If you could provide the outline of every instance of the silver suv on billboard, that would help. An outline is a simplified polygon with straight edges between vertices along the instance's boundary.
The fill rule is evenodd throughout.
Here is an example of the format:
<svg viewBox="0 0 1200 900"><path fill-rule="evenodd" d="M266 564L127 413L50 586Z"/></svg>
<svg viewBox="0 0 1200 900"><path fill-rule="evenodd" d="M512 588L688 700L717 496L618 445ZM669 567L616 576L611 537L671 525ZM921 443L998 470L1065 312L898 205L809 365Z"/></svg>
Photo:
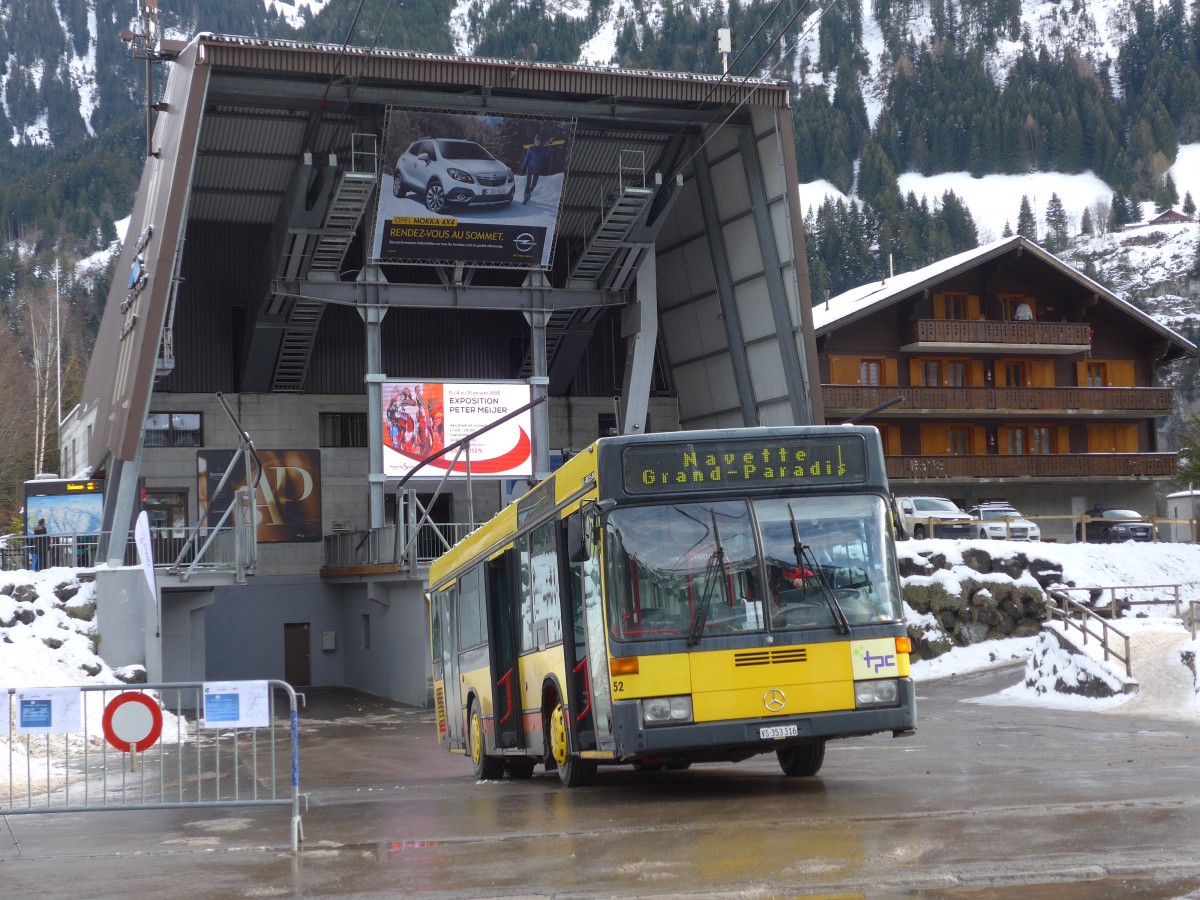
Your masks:
<svg viewBox="0 0 1200 900"><path fill-rule="evenodd" d="M443 212L448 205L470 206L489 204L509 205L515 196L516 182L511 168L495 158L487 149L474 141L442 138L423 138L413 142L397 159L393 174L393 194L402 199L412 192L419 193L426 208L433 212Z"/></svg>

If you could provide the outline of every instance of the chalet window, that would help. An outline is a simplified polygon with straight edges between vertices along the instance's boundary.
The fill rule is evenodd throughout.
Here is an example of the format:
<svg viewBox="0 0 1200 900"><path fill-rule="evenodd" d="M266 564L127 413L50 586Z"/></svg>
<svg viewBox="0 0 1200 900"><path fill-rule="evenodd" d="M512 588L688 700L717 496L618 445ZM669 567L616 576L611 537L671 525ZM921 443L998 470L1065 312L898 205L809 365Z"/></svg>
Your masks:
<svg viewBox="0 0 1200 900"><path fill-rule="evenodd" d="M339 448L368 446L368 422L366 413L319 413L320 446Z"/></svg>
<svg viewBox="0 0 1200 900"><path fill-rule="evenodd" d="M1009 387L1023 387L1028 383L1027 368L1024 362L1010 362L1003 363L1002 374L1003 379L1002 386Z"/></svg>
<svg viewBox="0 0 1200 900"><path fill-rule="evenodd" d="M1045 427L1034 427L1030 429L1030 434L1033 454L1049 454L1053 452L1051 428Z"/></svg>
<svg viewBox="0 0 1200 900"><path fill-rule="evenodd" d="M142 446L149 447L203 447L202 418L200 413L151 413L147 416Z"/></svg>
<svg viewBox="0 0 1200 900"><path fill-rule="evenodd" d="M1096 360L1092 359L1077 363L1077 382L1080 386L1097 387L1136 387L1135 360Z"/></svg>
<svg viewBox="0 0 1200 900"><path fill-rule="evenodd" d="M963 456L971 454L971 428L967 426L950 426L949 430L950 448L951 455L958 455Z"/></svg>
<svg viewBox="0 0 1200 900"><path fill-rule="evenodd" d="M859 384L875 386L881 384L881 373L883 370L883 361L880 359L862 359L859 365Z"/></svg>
<svg viewBox="0 0 1200 900"><path fill-rule="evenodd" d="M966 295L946 295L945 300L945 318L959 320L967 318L967 300Z"/></svg>
<svg viewBox="0 0 1200 900"><path fill-rule="evenodd" d="M1069 452L1069 438L1066 426L1007 425L1000 428L1002 452L1012 455L1044 455Z"/></svg>
<svg viewBox="0 0 1200 900"><path fill-rule="evenodd" d="M966 386L966 381L967 365L963 362L948 362L946 365L946 385L950 387L962 387Z"/></svg>
<svg viewBox="0 0 1200 900"><path fill-rule="evenodd" d="M921 371L921 383L926 386L940 386L939 373L939 361L924 361L920 363Z"/></svg>
<svg viewBox="0 0 1200 900"><path fill-rule="evenodd" d="M1034 298L1020 295L1002 295L1000 298L1004 319L1012 321L1029 321L1037 318L1037 308Z"/></svg>
<svg viewBox="0 0 1200 900"><path fill-rule="evenodd" d="M1008 431L1008 443L1007 452L1012 455L1024 455L1026 451L1026 431L1022 428L1010 428Z"/></svg>

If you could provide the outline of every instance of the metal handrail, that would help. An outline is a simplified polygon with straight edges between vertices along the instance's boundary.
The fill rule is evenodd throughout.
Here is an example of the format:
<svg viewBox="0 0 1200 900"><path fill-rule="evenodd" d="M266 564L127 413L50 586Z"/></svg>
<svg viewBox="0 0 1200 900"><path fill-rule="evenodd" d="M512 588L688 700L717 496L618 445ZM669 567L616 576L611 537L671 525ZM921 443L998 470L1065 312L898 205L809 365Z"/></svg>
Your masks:
<svg viewBox="0 0 1200 900"><path fill-rule="evenodd" d="M1086 591L1090 594L1097 591L1109 593L1109 603L1099 608L1107 608L1111 617L1116 618L1123 607L1158 605L1170 602L1174 608L1174 615L1178 618L1182 618L1182 603L1180 594L1181 584L1153 584L1151 585L1136 585L1096 586L1056 587L1055 590L1065 593L1073 591ZM1172 600L1153 599L1149 600L1131 600L1126 596L1118 600L1116 592L1120 590L1126 592L1136 590L1156 590L1169 587L1174 595ZM1098 609L1094 606L1089 608L1094 612Z"/></svg>
<svg viewBox="0 0 1200 900"><path fill-rule="evenodd" d="M1055 597L1065 608L1049 605L1051 615L1061 619L1067 628L1076 627L1083 635L1083 644L1087 644L1089 635L1100 641L1104 652L1104 658L1107 663L1110 655L1124 664L1127 677L1132 677L1131 662L1130 637L1104 619L1096 615L1094 611L1064 595ZM1123 655L1110 646L1110 632L1123 640L1124 648ZM1098 634L1090 628L1090 622L1094 619L1100 622L1102 631ZM1055 588L1049 592L1052 597L1062 589ZM1071 616L1072 612L1079 613L1079 620Z"/></svg>

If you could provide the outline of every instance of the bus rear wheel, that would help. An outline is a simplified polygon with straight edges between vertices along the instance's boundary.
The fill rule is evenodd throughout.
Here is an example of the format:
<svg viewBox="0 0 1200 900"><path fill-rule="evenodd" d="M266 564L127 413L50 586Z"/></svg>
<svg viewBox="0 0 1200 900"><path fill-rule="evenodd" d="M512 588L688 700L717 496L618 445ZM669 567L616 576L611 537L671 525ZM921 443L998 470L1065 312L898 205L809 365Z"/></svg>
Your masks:
<svg viewBox="0 0 1200 900"><path fill-rule="evenodd" d="M824 760L826 741L821 739L807 743L790 746L777 750L777 757L782 770L786 776L812 776L817 774L821 768Z"/></svg>
<svg viewBox="0 0 1200 900"><path fill-rule="evenodd" d="M503 760L487 755L485 751L482 717L477 699L473 699L471 703L469 721L469 742L470 752L474 773L477 780L498 780L503 777L504 767Z"/></svg>
<svg viewBox="0 0 1200 900"><path fill-rule="evenodd" d="M561 700L557 700L550 717L549 727L550 753L562 784L567 787L584 787L593 784L597 770L595 760L587 760L574 756L570 752L565 714Z"/></svg>

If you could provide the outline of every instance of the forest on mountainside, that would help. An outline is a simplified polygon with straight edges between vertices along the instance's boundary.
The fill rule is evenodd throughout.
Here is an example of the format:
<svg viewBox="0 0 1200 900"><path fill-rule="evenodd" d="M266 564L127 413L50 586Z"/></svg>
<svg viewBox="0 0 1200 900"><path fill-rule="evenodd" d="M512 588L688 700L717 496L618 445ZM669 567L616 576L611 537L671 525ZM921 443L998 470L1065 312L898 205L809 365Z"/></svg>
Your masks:
<svg viewBox="0 0 1200 900"><path fill-rule="evenodd" d="M451 0L334 0L297 30L261 3L225 0L160 1L160 32L182 38L199 30L453 54L464 40L477 55L574 64L582 46L607 23L615 23L614 62L631 67L719 74L716 29L728 25L735 36L729 76L792 80L794 136L801 183L823 178L853 199L825 203L805 218L813 300L977 246L979 237L969 209L951 192L931 201L900 192L897 176L906 172L1024 173L1029 171L1094 172L1113 188L1112 201L1079 224L1095 234L1137 219L1141 199L1165 208L1184 202L1166 176L1180 145L1200 141L1200 0L1071 0L1045 5L1053 27L1036 35L1029 25L1032 0L833 0L818 5L794 0L742 0L684 3L674 0L592 0L568 13L559 0L481 0L460 6ZM76 272L75 263L112 243L116 222L128 215L145 156L146 64L119 35L136 18L135 0L24 0L0 6L0 74L5 88L0 110L0 192L0 295L6 299L0 346L22 364L1 376L32 405L9 404L0 418L0 515L12 510L19 482L38 465L22 447L43 442L53 452L56 436L45 399L44 310L50 290L63 319L64 370L78 380L107 290L106 279ZM1035 211L1052 225L1038 240L1055 251L1072 241L1055 209L1024 210L1016 233L1028 234ZM1095 57L1097 20L1118 24L1116 57ZM153 64L156 93L166 82L166 65ZM64 376L64 405L73 404L72 379ZM18 434L38 420L39 440ZM9 431L19 436L8 453L4 440ZM868 59L867 31L879 42ZM90 65L95 79L79 77ZM61 278L53 290L55 262Z"/></svg>

